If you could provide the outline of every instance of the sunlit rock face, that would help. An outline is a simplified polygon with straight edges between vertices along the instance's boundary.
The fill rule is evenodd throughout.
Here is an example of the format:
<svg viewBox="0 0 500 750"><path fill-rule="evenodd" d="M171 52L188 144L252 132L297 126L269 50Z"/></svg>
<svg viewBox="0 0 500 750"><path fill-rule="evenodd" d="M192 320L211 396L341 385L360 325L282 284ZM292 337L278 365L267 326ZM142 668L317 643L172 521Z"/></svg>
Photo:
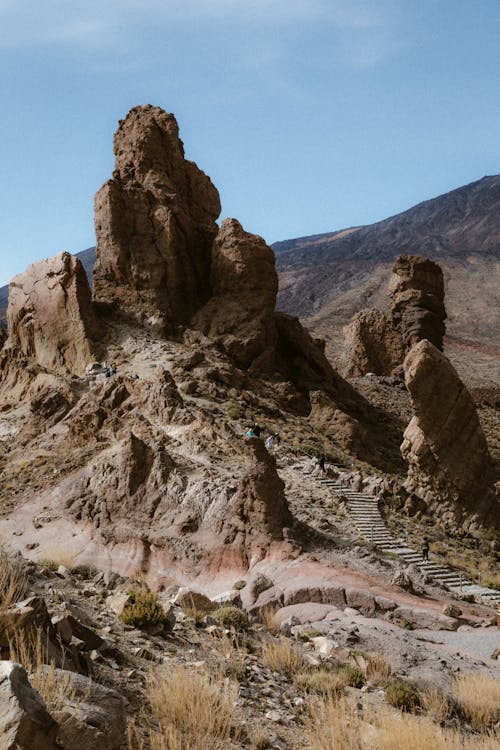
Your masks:
<svg viewBox="0 0 500 750"><path fill-rule="evenodd" d="M89 286L85 272L79 260L68 253L61 253L55 257L32 264L22 273L14 277L10 285L8 313L9 345L12 351L34 361L41 367L59 374L83 374L86 366L96 355L96 341L99 336L99 326L94 314Z"/></svg>
<svg viewBox="0 0 500 750"><path fill-rule="evenodd" d="M94 269L94 300L110 304L145 323L161 334L172 333L180 326L187 324L194 313L210 296L211 245L218 229L215 222L220 212L219 194L208 176L192 162L185 159L183 146L175 117L156 107L146 105L133 108L120 123L114 138L115 168L112 179L105 183L95 197L96 263Z"/></svg>
<svg viewBox="0 0 500 750"><path fill-rule="evenodd" d="M492 467L486 441L472 398L448 359L426 339L412 347L404 362L405 379L415 413L405 432L401 451L408 464L408 476L406 487L424 500L431 511L452 529L458 524L485 523L500 526L499 504L494 492Z"/></svg>

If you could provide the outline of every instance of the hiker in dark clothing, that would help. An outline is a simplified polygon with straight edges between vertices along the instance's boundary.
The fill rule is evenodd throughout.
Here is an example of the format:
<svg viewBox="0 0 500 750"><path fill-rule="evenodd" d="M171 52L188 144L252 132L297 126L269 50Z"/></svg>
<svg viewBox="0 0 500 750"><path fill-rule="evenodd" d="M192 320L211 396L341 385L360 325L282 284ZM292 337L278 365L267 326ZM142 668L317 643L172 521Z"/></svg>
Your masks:
<svg viewBox="0 0 500 750"><path fill-rule="evenodd" d="M317 460L317 464L322 473L326 473L325 464L326 458L325 454L321 454L318 458Z"/></svg>
<svg viewBox="0 0 500 750"><path fill-rule="evenodd" d="M256 423L255 422L251 429L255 436L260 438L261 430L260 426Z"/></svg>
<svg viewBox="0 0 500 750"><path fill-rule="evenodd" d="M429 559L429 541L428 539L425 535L422 540L421 545L422 557L423 561L428 561Z"/></svg>

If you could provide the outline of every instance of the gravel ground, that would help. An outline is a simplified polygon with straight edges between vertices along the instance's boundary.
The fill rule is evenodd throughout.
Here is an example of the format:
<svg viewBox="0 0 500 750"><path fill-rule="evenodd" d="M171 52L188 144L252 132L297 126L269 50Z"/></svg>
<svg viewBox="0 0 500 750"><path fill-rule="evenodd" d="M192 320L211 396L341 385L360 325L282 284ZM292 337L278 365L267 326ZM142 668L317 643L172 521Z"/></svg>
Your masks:
<svg viewBox="0 0 500 750"><path fill-rule="evenodd" d="M500 672L500 660L491 660L491 655L495 650L500 648L500 629L494 627L486 629L483 628L457 632L449 631L415 630L413 634L427 641L439 644L443 644L447 651L454 653L466 654L470 656L484 660L491 666L497 665Z"/></svg>

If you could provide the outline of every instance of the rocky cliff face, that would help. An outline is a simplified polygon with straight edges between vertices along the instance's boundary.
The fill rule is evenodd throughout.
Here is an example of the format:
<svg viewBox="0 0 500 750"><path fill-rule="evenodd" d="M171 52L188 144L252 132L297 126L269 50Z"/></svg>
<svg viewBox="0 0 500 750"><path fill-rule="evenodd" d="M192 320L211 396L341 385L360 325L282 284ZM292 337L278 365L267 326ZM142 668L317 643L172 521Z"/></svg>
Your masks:
<svg viewBox="0 0 500 750"><path fill-rule="evenodd" d="M85 272L79 260L67 253L63 253L53 258L33 264L23 273L14 278L10 286L8 314L9 344L12 351L36 363L41 367L58 374L83 374L86 366L96 355L99 326L92 307L90 290Z"/></svg>
<svg viewBox="0 0 500 750"><path fill-rule="evenodd" d="M174 332L179 325L185 325L194 313L208 299L212 242L217 232L216 220L220 212L219 194L209 179L194 163L186 160L175 117L156 107L147 105L133 108L119 126L114 138L115 168L112 179L103 186L95 197L96 261L94 269L94 300L114 305L163 334Z"/></svg>
<svg viewBox="0 0 500 750"><path fill-rule="evenodd" d="M426 503L430 512L434 514L450 529L475 523L500 526L500 505L494 494L492 467L487 445L472 398L447 358L427 340L422 340L412 348L404 361L405 379L415 414L405 432L401 451L409 466L406 486Z"/></svg>

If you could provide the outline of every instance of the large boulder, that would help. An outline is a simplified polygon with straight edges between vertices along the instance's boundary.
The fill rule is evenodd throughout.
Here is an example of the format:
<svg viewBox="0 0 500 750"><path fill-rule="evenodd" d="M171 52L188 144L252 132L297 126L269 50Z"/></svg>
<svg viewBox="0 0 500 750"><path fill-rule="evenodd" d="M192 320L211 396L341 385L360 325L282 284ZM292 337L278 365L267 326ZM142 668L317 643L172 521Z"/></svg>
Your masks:
<svg viewBox="0 0 500 750"><path fill-rule="evenodd" d="M276 337L276 329L273 318L279 279L275 270L275 255L262 238L244 231L240 223L234 219L225 219L213 244L211 274L212 298L194 318L192 325L217 342L230 357L238 367L247 368L253 363L256 368L268 367L273 360Z"/></svg>
<svg viewBox="0 0 500 750"><path fill-rule="evenodd" d="M59 374L82 374L88 362L96 357L96 341L99 335L99 327L94 313L88 280L80 260L66 252L52 258L32 264L22 273L13 278L9 288L9 302L7 314L10 348L30 359L42 367Z"/></svg>
<svg viewBox="0 0 500 750"><path fill-rule="evenodd" d="M391 299L391 314L393 325L401 334L407 351L416 343L423 339L429 340L437 349L442 350L446 315L444 304L444 284L442 270L439 265L425 257L409 255L400 255L395 262L389 288Z"/></svg>
<svg viewBox="0 0 500 750"><path fill-rule="evenodd" d="M344 354L345 363L344 376L349 377L362 376L370 372L380 375L390 374L403 361L405 353L402 337L398 330L393 327L391 319L387 314L377 309L366 309L356 314L349 325L344 330L345 349Z"/></svg>
<svg viewBox="0 0 500 750"><path fill-rule="evenodd" d="M423 499L431 511L451 528L461 524L469 525L472 521L500 526L500 507L493 491L493 471L487 445L472 398L447 358L426 339L413 346L404 362L405 379L415 413L405 432L401 451L408 464L407 489Z"/></svg>
<svg viewBox="0 0 500 750"><path fill-rule="evenodd" d="M57 750L56 738L58 730L58 725L54 718L49 714L41 697L30 685L26 672L20 664L8 661L0 661L0 750Z"/></svg>
<svg viewBox="0 0 500 750"><path fill-rule="evenodd" d="M175 117L156 107L146 105L133 108L120 123L114 138L115 168L112 179L105 183L95 197L96 262L94 268L94 300L113 304L119 309L139 319L161 334L175 332L179 325L185 325L210 296L211 245L218 229L215 222L220 212L219 194L209 178L193 162L186 160Z"/></svg>

